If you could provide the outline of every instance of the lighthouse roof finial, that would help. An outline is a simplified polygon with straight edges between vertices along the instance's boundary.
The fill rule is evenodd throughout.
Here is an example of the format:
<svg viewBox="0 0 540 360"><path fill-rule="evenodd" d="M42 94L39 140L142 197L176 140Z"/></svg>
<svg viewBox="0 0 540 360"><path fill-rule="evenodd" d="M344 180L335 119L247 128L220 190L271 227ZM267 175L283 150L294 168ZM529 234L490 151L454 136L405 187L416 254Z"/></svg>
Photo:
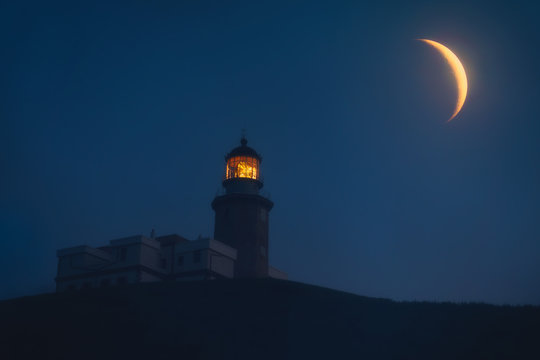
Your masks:
<svg viewBox="0 0 540 360"><path fill-rule="evenodd" d="M246 130L244 127L241 132L241 141L240 141L242 146L246 146L247 145Z"/></svg>

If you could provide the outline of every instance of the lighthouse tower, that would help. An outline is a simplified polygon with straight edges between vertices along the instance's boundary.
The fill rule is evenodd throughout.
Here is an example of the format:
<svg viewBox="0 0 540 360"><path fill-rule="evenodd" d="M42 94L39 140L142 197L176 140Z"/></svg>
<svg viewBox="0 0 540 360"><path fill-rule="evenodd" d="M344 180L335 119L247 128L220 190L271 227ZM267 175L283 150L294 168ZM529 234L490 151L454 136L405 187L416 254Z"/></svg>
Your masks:
<svg viewBox="0 0 540 360"><path fill-rule="evenodd" d="M260 195L259 191L263 185L260 169L262 158L255 150L247 146L247 139L242 137L240 146L235 148L225 157L226 165L224 179L222 184L225 189L225 194L215 198L211 204L215 212L215 219L214 238L236 249L238 254L235 266L235 277L267 277L269 272L268 252L269 213L274 205L270 200Z"/></svg>

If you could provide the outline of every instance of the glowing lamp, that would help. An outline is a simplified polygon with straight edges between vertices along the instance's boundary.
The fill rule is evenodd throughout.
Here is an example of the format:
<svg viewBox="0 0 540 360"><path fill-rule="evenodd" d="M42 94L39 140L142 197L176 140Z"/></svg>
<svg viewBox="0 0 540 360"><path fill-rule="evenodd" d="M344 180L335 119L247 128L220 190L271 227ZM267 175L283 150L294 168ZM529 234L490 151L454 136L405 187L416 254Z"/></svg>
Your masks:
<svg viewBox="0 0 540 360"><path fill-rule="evenodd" d="M236 156L228 159L227 162L225 179L240 178L246 178L258 180L259 178L259 161L257 158L246 156Z"/></svg>

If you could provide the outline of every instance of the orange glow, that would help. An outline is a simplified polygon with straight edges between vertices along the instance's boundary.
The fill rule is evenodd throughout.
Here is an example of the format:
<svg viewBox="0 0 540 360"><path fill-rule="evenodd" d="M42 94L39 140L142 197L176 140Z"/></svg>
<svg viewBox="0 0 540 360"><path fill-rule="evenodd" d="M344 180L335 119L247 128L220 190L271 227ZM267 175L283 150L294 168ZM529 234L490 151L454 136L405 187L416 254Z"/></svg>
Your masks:
<svg viewBox="0 0 540 360"><path fill-rule="evenodd" d="M458 92L458 96L456 104L454 111L452 115L448 121L449 122L459 113L464 104L466 97L468 89L468 83L466 75L464 68L462 64L458 58L453 52L443 45L437 42L431 40L425 39L418 39L436 48L443 56L447 61L452 69L457 83Z"/></svg>
<svg viewBox="0 0 540 360"><path fill-rule="evenodd" d="M237 178L246 178L258 180L259 178L259 163L258 159L252 157L240 156L236 156L227 160L226 179Z"/></svg>

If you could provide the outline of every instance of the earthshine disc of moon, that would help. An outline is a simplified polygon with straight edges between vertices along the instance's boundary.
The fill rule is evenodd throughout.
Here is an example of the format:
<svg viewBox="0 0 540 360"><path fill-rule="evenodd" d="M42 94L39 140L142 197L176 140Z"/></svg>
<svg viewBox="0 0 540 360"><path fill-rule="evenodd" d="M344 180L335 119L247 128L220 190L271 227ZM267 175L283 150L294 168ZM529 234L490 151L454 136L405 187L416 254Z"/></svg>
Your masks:
<svg viewBox="0 0 540 360"><path fill-rule="evenodd" d="M451 68L454 74L455 79L457 84L458 94L456 104L452 115L447 122L450 122L460 111L465 101L467 93L468 88L468 84L466 74L463 66L458 57L449 49L445 46L437 42L427 39L419 39L417 40L422 41L432 46L440 52L447 61Z"/></svg>

